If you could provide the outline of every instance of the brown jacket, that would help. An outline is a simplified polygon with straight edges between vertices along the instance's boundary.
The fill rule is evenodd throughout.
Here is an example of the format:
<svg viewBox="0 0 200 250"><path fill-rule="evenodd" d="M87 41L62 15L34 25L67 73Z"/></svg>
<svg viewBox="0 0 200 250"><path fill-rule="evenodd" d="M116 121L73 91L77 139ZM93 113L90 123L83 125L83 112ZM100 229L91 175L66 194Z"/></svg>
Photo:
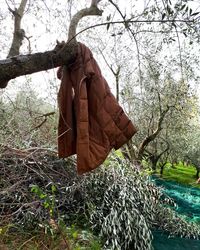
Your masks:
<svg viewBox="0 0 200 250"><path fill-rule="evenodd" d="M118 149L132 137L137 131L122 109L111 92L107 83L101 74L101 72L90 50L84 45L79 43L76 61L67 68L65 67L58 69L58 76L61 80L61 86L58 94L58 98L60 113L58 132L58 153L60 158L64 158L77 153L77 169L79 174L81 174L92 170L99 166L106 158L112 148Z"/></svg>

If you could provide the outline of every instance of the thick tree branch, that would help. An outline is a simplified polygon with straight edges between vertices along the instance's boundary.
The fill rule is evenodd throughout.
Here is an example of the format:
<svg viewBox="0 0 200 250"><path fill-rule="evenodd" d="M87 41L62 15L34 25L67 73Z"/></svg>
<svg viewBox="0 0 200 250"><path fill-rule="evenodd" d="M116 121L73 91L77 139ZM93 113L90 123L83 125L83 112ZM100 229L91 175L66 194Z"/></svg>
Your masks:
<svg viewBox="0 0 200 250"><path fill-rule="evenodd" d="M138 157L136 158L141 159L141 157L142 157L146 147L147 147L149 143L155 139L162 129L162 124L164 119L170 108L169 105L160 115L157 126L156 130L150 135L147 136L140 145L138 151Z"/></svg>
<svg viewBox="0 0 200 250"><path fill-rule="evenodd" d="M167 152L170 148L170 146L169 142L165 140L165 141L167 145L167 146L157 157L158 161L160 159L163 154Z"/></svg>
<svg viewBox="0 0 200 250"><path fill-rule="evenodd" d="M14 17L14 30L12 43L10 49L10 50L7 57L12 57L18 55L19 55L19 50L22 44L22 42L25 36L25 32L22 28L21 30L21 20L24 14L25 9L27 2L27 0L22 0L18 9L15 9L14 11L10 9Z"/></svg>
<svg viewBox="0 0 200 250"><path fill-rule="evenodd" d="M42 53L37 53L33 54L16 56L5 60L0 60L0 88L6 88L8 81L22 75L31 74L37 72L54 68L63 65L67 65L75 59L77 50L77 43L75 39L76 35L76 28L80 19L85 16L96 15L102 15L102 11L97 8L96 4L91 4L91 8L82 9L73 17L71 22L69 28L68 42L64 44L56 46L53 50Z"/></svg>
<svg viewBox="0 0 200 250"><path fill-rule="evenodd" d="M27 55L23 55L5 60L0 60L0 88L5 88L8 81L22 75L29 74L49 69L66 64L75 56L76 46L73 46L73 39L78 35L84 32L89 29L101 26L104 26L108 24L124 24L124 21L116 21L112 22L106 22L98 24L93 25L82 30L75 35L76 36L70 35L73 37L67 42L63 48L56 52L55 50L49 51L43 53L39 53ZM125 22L136 23L156 23L179 22L191 22L193 21L177 20L148 20L150 21L144 20L128 20ZM41 60L44 63L48 63L44 65L38 64L40 65L33 65ZM69 34L73 34L75 32L69 32ZM17 65L19 60L20 64L21 65ZM97 15L101 14L98 11ZM92 13L94 9L92 6ZM70 55L66 54L70 52ZM51 57L51 63L49 60ZM75 27L74 31L77 29ZM73 51L69 50L73 49ZM32 61L33 59L33 63L31 63Z"/></svg>
<svg viewBox="0 0 200 250"><path fill-rule="evenodd" d="M103 12L102 10L98 9L98 8L95 4L91 4L91 6L90 8L86 8L81 10L76 14L74 15L72 19L69 27L68 40L69 41L73 39L74 39L74 43L76 40L76 30L78 23L82 18L86 16L97 15L101 16Z"/></svg>
<svg viewBox="0 0 200 250"><path fill-rule="evenodd" d="M0 63L0 88L6 87L5 84L10 80L22 75L30 74L41 71L50 69L66 64L66 65L70 63L74 58L76 54L76 47L74 46L69 45L64 49L62 49L58 52L57 50L48 51L43 53L38 53L26 55L22 55L10 58L6 60L1 60ZM62 51L62 53L59 52Z"/></svg>

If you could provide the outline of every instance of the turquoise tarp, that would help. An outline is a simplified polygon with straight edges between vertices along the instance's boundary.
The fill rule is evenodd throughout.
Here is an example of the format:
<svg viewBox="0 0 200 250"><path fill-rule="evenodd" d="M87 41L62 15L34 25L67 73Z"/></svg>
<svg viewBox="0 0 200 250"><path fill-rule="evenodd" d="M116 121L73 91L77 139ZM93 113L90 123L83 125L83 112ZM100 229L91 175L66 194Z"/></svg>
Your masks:
<svg viewBox="0 0 200 250"><path fill-rule="evenodd" d="M177 205L176 211L180 214L186 215L188 220L196 222L200 224L200 189L182 185L171 181L165 181L160 179L154 178L155 182L158 186L162 186L164 188L164 192L170 197L174 199ZM200 241L189 239L185 239L177 237L173 238L169 238L168 235L160 231L155 231L157 232L153 232L154 238L153 242L154 250L184 250L188 249L195 250L200 250Z"/></svg>
<svg viewBox="0 0 200 250"><path fill-rule="evenodd" d="M154 237L153 244L154 250L200 250L200 241L193 240L180 238L177 237L173 238L168 238L168 236L158 231L153 233Z"/></svg>

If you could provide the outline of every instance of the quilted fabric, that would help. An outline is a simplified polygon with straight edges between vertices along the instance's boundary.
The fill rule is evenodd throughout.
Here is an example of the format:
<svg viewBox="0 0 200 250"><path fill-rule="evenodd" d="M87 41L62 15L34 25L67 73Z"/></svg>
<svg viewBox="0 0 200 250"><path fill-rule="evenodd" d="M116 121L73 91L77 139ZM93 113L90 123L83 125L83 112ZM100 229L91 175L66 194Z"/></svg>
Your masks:
<svg viewBox="0 0 200 250"><path fill-rule="evenodd" d="M77 169L79 174L82 174L92 170L99 166L106 158L112 148L118 149L132 137L136 133L136 129L130 120L126 115L111 92L107 83L101 73L100 69L91 52L85 45L79 43L77 56L75 62L68 67L64 66L58 70L58 76L61 80L61 86L58 94L58 98L60 113L58 131L58 151L59 157L64 158L77 153Z"/></svg>

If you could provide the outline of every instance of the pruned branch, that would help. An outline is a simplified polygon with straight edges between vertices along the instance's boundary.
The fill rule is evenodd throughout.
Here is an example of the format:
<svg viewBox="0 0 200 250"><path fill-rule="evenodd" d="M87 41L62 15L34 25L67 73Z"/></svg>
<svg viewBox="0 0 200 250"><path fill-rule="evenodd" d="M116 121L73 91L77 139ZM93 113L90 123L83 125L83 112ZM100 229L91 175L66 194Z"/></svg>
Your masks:
<svg viewBox="0 0 200 250"><path fill-rule="evenodd" d="M50 69L66 64L66 65L70 63L75 57L76 53L75 54L76 50L75 46L67 45L69 46L65 46L65 49L61 49L60 51L54 50L41 53L30 54L26 55L22 55L3 60L0 61L0 88L3 88L7 86L7 82L10 80L22 75L32 74L33 73Z"/></svg>

